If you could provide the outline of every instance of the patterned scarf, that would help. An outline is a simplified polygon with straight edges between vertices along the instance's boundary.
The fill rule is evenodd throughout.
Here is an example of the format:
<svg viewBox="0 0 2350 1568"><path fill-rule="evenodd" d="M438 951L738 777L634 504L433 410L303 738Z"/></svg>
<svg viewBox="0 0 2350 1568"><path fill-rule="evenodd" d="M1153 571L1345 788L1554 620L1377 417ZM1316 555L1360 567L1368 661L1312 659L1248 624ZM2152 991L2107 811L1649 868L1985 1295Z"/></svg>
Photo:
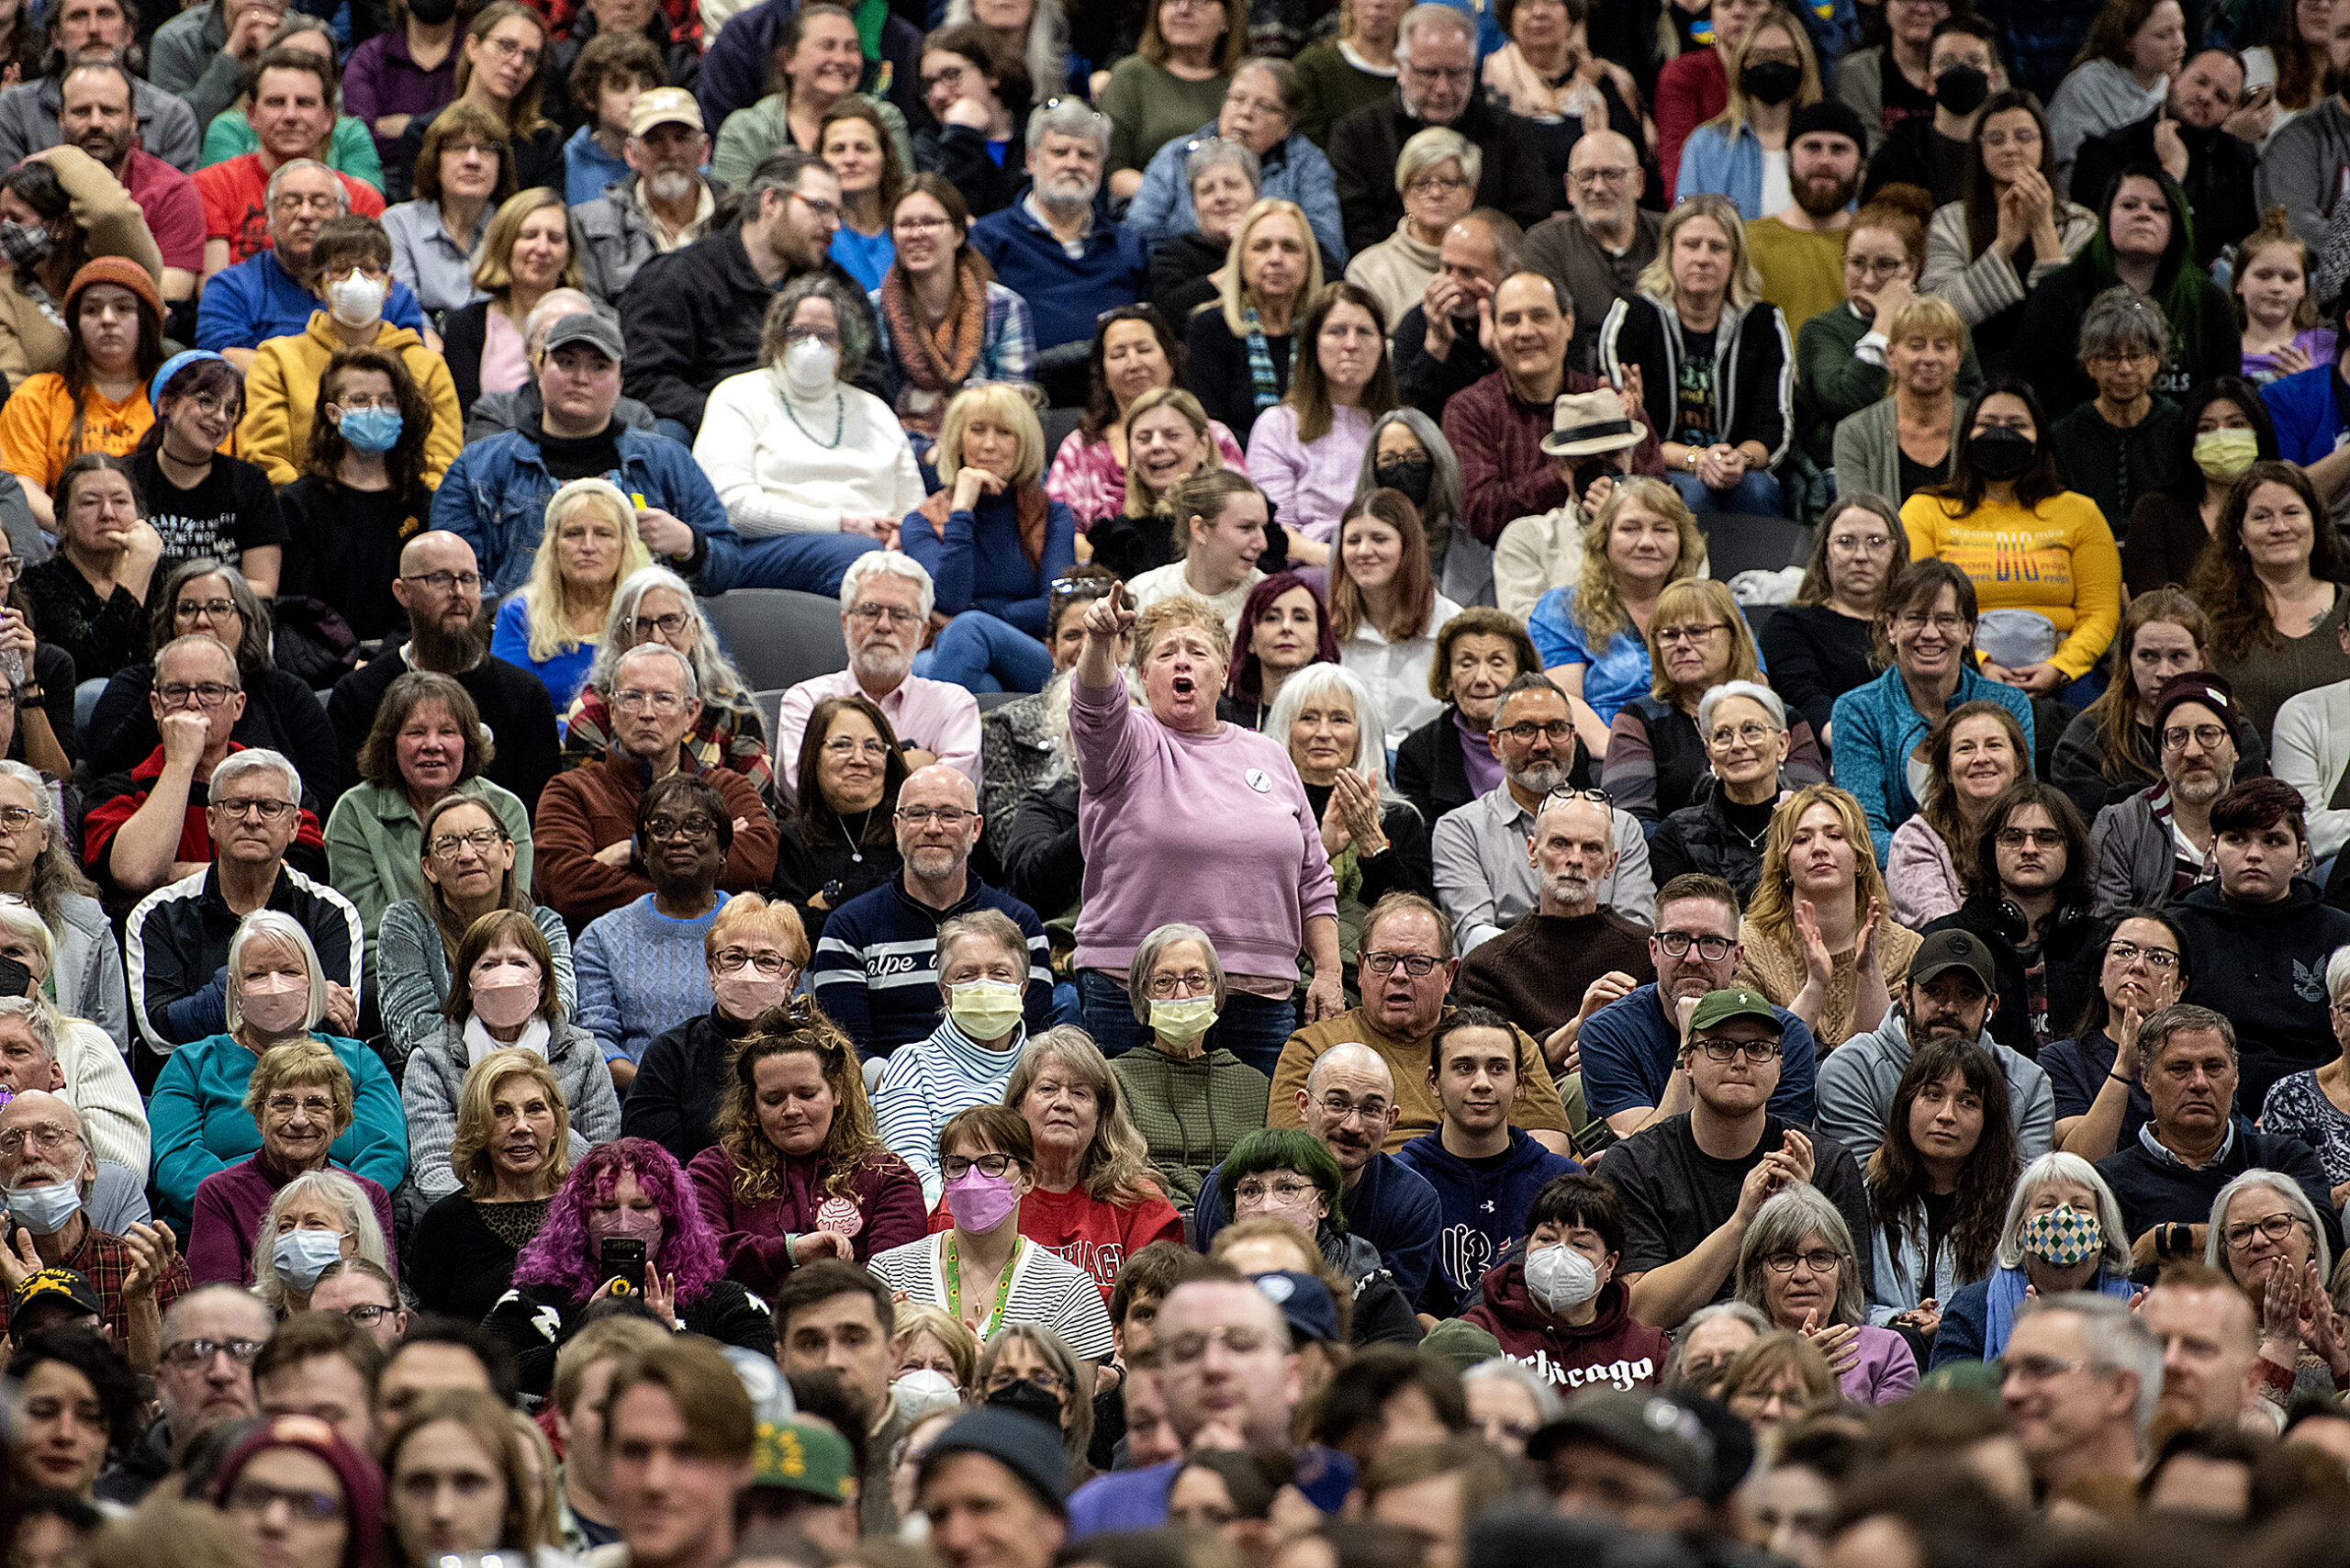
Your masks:
<svg viewBox="0 0 2350 1568"><path fill-rule="evenodd" d="M961 387L972 374L983 342L987 312L986 288L968 253L957 255L955 297L936 329L922 328L911 284L902 267L891 266L879 289L883 317L907 377L908 390L933 395L914 401L923 407L899 410L924 427L921 432L935 440L943 419L944 398Z"/></svg>
<svg viewBox="0 0 2350 1568"><path fill-rule="evenodd" d="M1248 330L1247 345L1253 386L1254 407L1260 413L1281 402L1282 394L1258 311L1251 306L1244 308L1243 320Z"/></svg>

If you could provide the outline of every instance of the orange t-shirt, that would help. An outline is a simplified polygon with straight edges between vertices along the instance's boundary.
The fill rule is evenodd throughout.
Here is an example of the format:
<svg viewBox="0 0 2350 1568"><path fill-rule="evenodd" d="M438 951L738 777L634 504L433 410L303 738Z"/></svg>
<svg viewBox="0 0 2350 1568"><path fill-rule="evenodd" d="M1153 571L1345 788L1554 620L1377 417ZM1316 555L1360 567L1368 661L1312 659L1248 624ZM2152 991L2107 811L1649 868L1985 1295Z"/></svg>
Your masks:
<svg viewBox="0 0 2350 1568"><path fill-rule="evenodd" d="M48 371L27 378L0 408L0 468L37 483L53 495L64 466L76 456L93 451L128 456L154 420L146 385L142 384L121 402L109 401L93 386L84 398L79 442L74 439L73 398L61 374Z"/></svg>

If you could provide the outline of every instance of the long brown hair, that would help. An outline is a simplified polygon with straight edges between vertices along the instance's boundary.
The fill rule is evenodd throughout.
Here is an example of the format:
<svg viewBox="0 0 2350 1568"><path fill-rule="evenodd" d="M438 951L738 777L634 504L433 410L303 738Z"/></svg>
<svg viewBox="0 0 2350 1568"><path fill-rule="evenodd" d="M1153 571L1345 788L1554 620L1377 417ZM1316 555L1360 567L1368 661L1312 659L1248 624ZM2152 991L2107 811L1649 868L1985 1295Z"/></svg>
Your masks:
<svg viewBox="0 0 2350 1568"><path fill-rule="evenodd" d="M756 1070L758 1063L785 1054L814 1056L834 1101L832 1121L821 1157L825 1169L823 1190L828 1197L847 1197L854 1179L867 1162L886 1154L853 1044L844 1031L805 998L767 1011L734 1053L718 1122L721 1146L733 1168L736 1196L744 1203L768 1202L781 1195L784 1156L764 1134L758 1116Z"/></svg>
<svg viewBox="0 0 2350 1568"><path fill-rule="evenodd" d="M1983 163L1982 144L1983 129L1995 115L2020 109L2031 114L2039 131L2041 151L2039 172L2049 184L2053 212L2061 218L2064 208L2055 168L2053 148L2045 111L2037 96L2026 89L2012 89L1993 94L1977 111L1967 162L1964 200L1970 258L1979 257L1997 236L1998 218L1998 188Z"/></svg>
<svg viewBox="0 0 2350 1568"><path fill-rule="evenodd" d="M60 375L69 393L73 413L66 437L67 453L78 456L84 450L87 399L97 374L77 326L81 298L90 286L106 283L133 293L139 313L139 326L133 361L142 392L164 363L162 319L149 299L106 275L75 280L75 286L69 289L63 307L67 341Z"/></svg>
<svg viewBox="0 0 2350 1568"><path fill-rule="evenodd" d="M1363 593L1346 565L1342 544L1347 525L1366 516L1393 528L1399 535L1403 551L1395 571L1396 620L1391 626L1377 628L1391 643L1416 638L1427 631L1434 610L1435 588L1426 535L1416 507L1402 491L1382 487L1351 504L1345 512L1333 544L1327 572L1330 633L1340 644L1354 637L1368 617Z"/></svg>
<svg viewBox="0 0 2350 1568"><path fill-rule="evenodd" d="M1968 720L1988 717L1997 721L2008 737L2019 778L2031 777L2031 749L2013 714L2002 704L1990 699L1976 699L1948 711L1930 732L1927 742L1929 768L1920 814L1947 846L1954 868L1960 868L1962 879L1976 855L1976 829L1964 820L1951 777L1952 751L1960 724Z"/></svg>
<svg viewBox="0 0 2350 1568"><path fill-rule="evenodd" d="M1866 1175L1873 1216L1896 1251L1905 1231L1922 1254L1926 1201L1933 1185L1908 1132L1910 1109L1920 1093L1956 1071L1981 1102L1982 1127L1975 1148L1960 1169L1949 1225L1954 1281L1967 1284L1991 1272L2020 1164L2007 1081L1999 1063L1977 1042L1954 1039L1919 1041L1897 1087L1883 1141L1870 1159ZM1932 1280L1914 1282L1922 1294L1933 1294Z"/></svg>
<svg viewBox="0 0 2350 1568"><path fill-rule="evenodd" d="M426 464L425 442L432 424L432 409L399 354L371 345L340 348L331 358L319 383L318 411L312 420L305 461L305 472L340 487L339 465L348 449L337 421L325 418L324 406L340 403L344 379L353 371L377 371L387 376L402 420L401 431L392 449L383 455L393 498L413 495L420 488Z"/></svg>
<svg viewBox="0 0 2350 1568"><path fill-rule="evenodd" d="M1894 502L1872 492L1842 493L1824 514L1817 530L1794 603L1801 607L1826 604L1831 596L1832 587L1826 562L1833 526L1846 512L1858 509L1876 518L1885 527L1894 553L1880 594L1880 603L1910 564L1907 532Z"/></svg>
<svg viewBox="0 0 2350 1568"><path fill-rule="evenodd" d="M890 719L878 704L860 693L824 699L816 705L804 727L798 762L799 790L794 821L811 843L837 833L846 838L846 821L822 800L819 776L822 750L834 719L845 710L860 713L870 722L889 753L884 765L883 797L856 842L866 845L894 843L894 812L899 791L910 773Z"/></svg>
<svg viewBox="0 0 2350 1568"><path fill-rule="evenodd" d="M2343 583L2346 567L2340 532L2301 466L2287 461L2257 461L2236 481L2209 543L2197 561L2189 590L2210 615L2213 649L2230 664L2243 660L2255 645L2274 649L2284 645L2267 613L2265 588L2254 569L2243 540L2243 526L2251 496L2261 485L2278 484L2294 490L2310 511L2313 534L2309 571L2321 581Z"/></svg>
<svg viewBox="0 0 2350 1568"><path fill-rule="evenodd" d="M1308 304L1300 319L1293 341L1292 384L1284 400L1297 411L1298 440L1309 443L1329 435L1335 415L1326 379L1318 360L1318 335L1333 309L1339 304L1353 305L1368 312L1379 335L1379 357L1371 377L1361 390L1359 408L1369 419L1375 420L1401 404L1392 355L1387 345L1389 327L1382 306L1371 293L1344 279L1326 285Z"/></svg>
<svg viewBox="0 0 2350 1568"><path fill-rule="evenodd" d="M821 154L826 133L835 122L853 119L866 124L873 133L880 154L881 167L877 187L878 206L886 233L897 201L905 189L909 173L901 162L877 104L858 94L845 96L824 116L818 128L816 151Z"/></svg>
<svg viewBox="0 0 2350 1568"><path fill-rule="evenodd" d="M541 56L538 66L510 103L509 118L514 137L530 137L548 126L540 110L553 39L548 22L536 9L514 0L493 0L475 14L464 28L464 37L486 48L495 28L505 20L517 17L527 20L539 30ZM453 98L464 99L471 84L472 67L461 40L454 53Z"/></svg>
<svg viewBox="0 0 2350 1568"><path fill-rule="evenodd" d="M1109 330L1121 322L1138 321L1150 328L1171 371L1169 386L1181 388L1187 385L1186 349L1182 336L1176 332L1155 305L1136 304L1114 308L1097 320L1089 353L1089 388L1085 411L1079 428L1086 442L1104 440L1108 428L1119 419L1115 398L1107 386L1105 372L1106 340Z"/></svg>
<svg viewBox="0 0 2350 1568"><path fill-rule="evenodd" d="M2166 586L2139 594L2127 605L2110 648L2109 683L2086 711L2093 717L2100 752L2100 775L2109 783L2121 783L2130 775L2126 764L2132 749L2140 703L2144 695L2136 687L2132 664L2134 636L2147 625L2158 622L2176 623L2191 635L2209 667L2211 635L2210 622L2197 599L2182 589Z"/></svg>
<svg viewBox="0 0 2350 1568"><path fill-rule="evenodd" d="M1666 579L1668 584L1694 575L1705 553L1705 538L1686 503L1671 485L1661 479L1633 476L1618 481L1596 519L1583 531L1583 566L1572 606L1572 617L1595 649L1628 629L1631 623L1617 594L1615 569L1606 554L1614 525L1625 505L1637 502L1656 515L1673 523L1679 542L1679 554Z"/></svg>

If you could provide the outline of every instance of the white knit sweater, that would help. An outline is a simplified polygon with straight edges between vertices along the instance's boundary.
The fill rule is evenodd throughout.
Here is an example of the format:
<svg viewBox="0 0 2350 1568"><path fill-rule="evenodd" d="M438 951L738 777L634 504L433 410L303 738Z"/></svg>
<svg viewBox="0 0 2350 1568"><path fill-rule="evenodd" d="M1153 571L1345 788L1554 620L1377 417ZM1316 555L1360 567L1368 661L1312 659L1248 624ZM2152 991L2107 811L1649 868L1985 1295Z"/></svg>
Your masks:
<svg viewBox="0 0 2350 1568"><path fill-rule="evenodd" d="M887 403L856 387L841 385L812 400L788 394L778 369L768 367L722 379L711 395L693 452L740 533L749 540L793 532L839 532L843 517L883 515L901 520L923 500L925 493L909 438ZM826 445L838 427L838 444Z"/></svg>
<svg viewBox="0 0 2350 1568"><path fill-rule="evenodd" d="M2312 858L2319 861L2336 854L2350 842L2350 810L2333 810L2331 804L2350 764L2350 680L2332 684L2289 697L2277 711L2270 743L2270 766L2274 777L2293 786L2303 797Z"/></svg>

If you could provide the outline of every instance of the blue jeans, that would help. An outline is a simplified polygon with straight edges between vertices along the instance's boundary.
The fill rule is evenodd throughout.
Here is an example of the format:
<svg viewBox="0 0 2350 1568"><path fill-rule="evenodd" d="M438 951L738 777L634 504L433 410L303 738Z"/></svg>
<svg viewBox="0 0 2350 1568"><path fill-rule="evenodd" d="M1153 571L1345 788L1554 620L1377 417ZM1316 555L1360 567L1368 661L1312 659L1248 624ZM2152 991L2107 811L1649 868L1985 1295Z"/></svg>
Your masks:
<svg viewBox="0 0 2350 1568"><path fill-rule="evenodd" d="M880 548L879 542L870 536L823 532L798 532L743 540L737 575L729 587L793 589L829 598L837 597L846 567L858 556Z"/></svg>
<svg viewBox="0 0 2350 1568"><path fill-rule="evenodd" d="M668 418L656 418L655 424L655 432L666 436L690 449L694 443L696 434L681 422Z"/></svg>
<svg viewBox="0 0 2350 1568"><path fill-rule="evenodd" d="M1007 691L1032 693L1041 690L1053 673L1051 658L1042 643L989 612L971 609L956 616L937 636L933 647L917 655L913 673L977 692Z"/></svg>
<svg viewBox="0 0 2350 1568"><path fill-rule="evenodd" d="M1717 513L1774 517L1782 514L1782 496L1777 478L1765 470L1750 470L1734 487L1726 491L1713 491L1695 474L1676 470L1666 475L1693 512L1699 514Z"/></svg>
<svg viewBox="0 0 2350 1568"><path fill-rule="evenodd" d="M1298 1025L1295 1005L1290 1000L1276 1001L1228 990L1224 1012L1203 1041L1207 1049L1222 1047L1270 1078L1285 1043ZM1104 1055L1110 1058L1149 1046L1153 1036L1148 1027L1136 1020L1128 994L1100 969L1079 970L1079 989L1084 1025Z"/></svg>

